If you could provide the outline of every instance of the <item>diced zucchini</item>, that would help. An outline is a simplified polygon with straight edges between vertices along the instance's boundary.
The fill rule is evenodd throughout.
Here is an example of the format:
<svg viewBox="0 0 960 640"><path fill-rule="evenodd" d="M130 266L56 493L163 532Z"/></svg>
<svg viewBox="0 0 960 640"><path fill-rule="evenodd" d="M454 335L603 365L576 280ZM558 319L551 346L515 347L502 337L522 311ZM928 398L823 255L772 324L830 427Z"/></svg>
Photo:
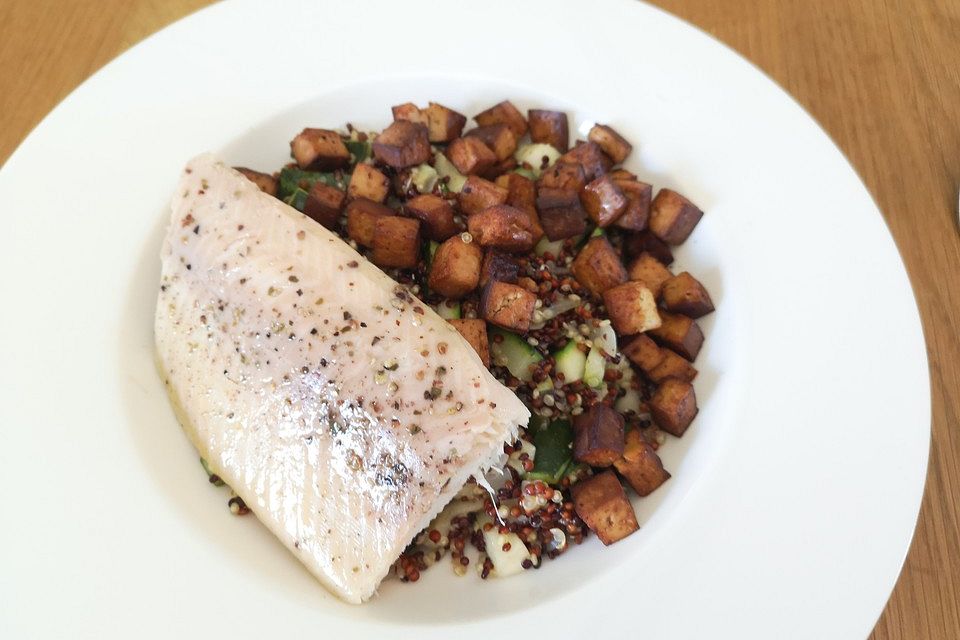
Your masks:
<svg viewBox="0 0 960 640"><path fill-rule="evenodd" d="M351 164L356 164L362 162L370 157L372 145L369 141L349 140L344 143L351 155Z"/></svg>
<svg viewBox="0 0 960 640"><path fill-rule="evenodd" d="M494 566L493 574L499 577L507 577L523 571L523 562L530 557L528 549L520 537L514 533L500 534L498 527L494 526L487 531L482 528L486 552Z"/></svg>
<svg viewBox="0 0 960 640"><path fill-rule="evenodd" d="M461 319L461 306L459 302L447 300L436 305L436 311L440 317L447 320L454 319Z"/></svg>
<svg viewBox="0 0 960 640"><path fill-rule="evenodd" d="M523 475L526 472L520 459L521 454L526 453L530 460L534 460L536 456L536 448L534 444L524 439L520 439L521 447L508 456L507 465L515 469L519 474Z"/></svg>
<svg viewBox="0 0 960 640"><path fill-rule="evenodd" d="M589 238L600 237L605 236L606 234L603 228L599 227L595 227L594 229L589 236Z"/></svg>
<svg viewBox="0 0 960 640"><path fill-rule="evenodd" d="M447 189L452 192L459 193L467 179L446 157L443 153L437 152L434 157L434 166L439 178L448 178L446 185Z"/></svg>
<svg viewBox="0 0 960 640"><path fill-rule="evenodd" d="M428 259L427 257L428 264L432 264L434 257L436 252L439 247L439 243L435 241L431 240L428 244L427 253Z"/></svg>
<svg viewBox="0 0 960 640"><path fill-rule="evenodd" d="M565 347L554 354L556 362L556 371L563 374L565 384L569 384L581 380L583 377L586 360L586 356L578 347L576 340L570 340Z"/></svg>
<svg viewBox="0 0 960 640"><path fill-rule="evenodd" d="M558 256L563 247L563 240L559 240L551 242L546 236L543 236L534 248L535 253L540 257L549 251L554 257Z"/></svg>
<svg viewBox="0 0 960 640"><path fill-rule="evenodd" d="M621 377L619 381L619 386L624 390L625 394L617 399L614 408L621 413L625 413L632 411L639 414L641 406L641 397L639 391L633 389L631 385L635 377L632 367L627 363L626 358L622 358L618 369L621 373Z"/></svg>
<svg viewBox="0 0 960 640"><path fill-rule="evenodd" d="M528 179L532 180L536 180L537 176L534 172L529 169L522 167L520 167L516 169L515 168L514 172Z"/></svg>
<svg viewBox="0 0 960 640"><path fill-rule="evenodd" d="M570 422L566 420L558 420L550 423L547 427L536 432L533 436L537 454L534 458L534 468L525 475L526 479L543 481L552 484L559 482L570 464L572 459L573 428Z"/></svg>
<svg viewBox="0 0 960 640"><path fill-rule="evenodd" d="M413 184L419 193L431 193L433 190L439 178L438 171L428 164L421 164L414 169L411 175L411 179Z"/></svg>
<svg viewBox="0 0 960 640"><path fill-rule="evenodd" d="M596 329L596 336L594 339L594 346L600 348L607 357L613 357L617 352L617 344L616 333L609 321L605 321Z"/></svg>
<svg viewBox="0 0 960 640"><path fill-rule="evenodd" d="M530 166L531 171L534 175L534 179L539 178L542 170L551 166L558 160L561 155L559 151L551 145L543 143L533 143L519 147L514 155L515 159L521 164L525 163ZM544 166L544 158L547 158L546 166Z"/></svg>
<svg viewBox="0 0 960 640"><path fill-rule="evenodd" d="M289 205L302 212L304 209L308 195L307 191L298 187L289 195L282 200Z"/></svg>
<svg viewBox="0 0 960 640"><path fill-rule="evenodd" d="M606 362L601 350L596 347L590 349L586 358L584 367L583 382L592 388L599 388L603 383Z"/></svg>
<svg viewBox="0 0 960 640"><path fill-rule="evenodd" d="M521 337L515 334L498 329L491 329L490 348L494 363L507 368L512 375L522 381L530 381L532 377L529 367L543 359L542 355ZM497 335L502 336L502 342L496 339Z"/></svg>

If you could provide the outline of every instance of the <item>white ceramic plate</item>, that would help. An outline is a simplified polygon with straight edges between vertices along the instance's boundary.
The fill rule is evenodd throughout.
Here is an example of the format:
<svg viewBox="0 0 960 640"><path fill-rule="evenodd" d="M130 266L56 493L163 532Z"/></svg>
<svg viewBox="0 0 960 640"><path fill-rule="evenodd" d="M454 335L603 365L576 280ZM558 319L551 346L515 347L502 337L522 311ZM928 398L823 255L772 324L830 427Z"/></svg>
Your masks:
<svg viewBox="0 0 960 640"><path fill-rule="evenodd" d="M915 523L927 461L929 400L924 343L909 283L883 220L857 176L830 140L792 100L749 64L699 31L646 5L623 1L454 4L441 2L317 3L306 0L276 6L243 2L215 5L148 39L98 73L51 113L0 172L0 214L3 219L0 416L0 568L0 637L291 637L347 634L351 637L486 638L502 632L660 638L862 638L874 623L896 579ZM303 126L386 125L392 103L437 100L470 114L503 98L568 110L581 135L593 120L612 123L637 145L629 167L657 186L675 186L707 211L702 223L678 255L677 265L702 277L719 306L703 324L708 337L697 388L703 410L691 431L662 450L674 479L638 507L643 530L608 550L592 541L539 571L487 583L435 567L417 585L385 584L375 602L359 608L332 599L255 520L230 517L223 492L209 486L170 410L152 364L152 317L165 208L183 162L200 150L219 150L232 162L271 170L286 159L288 139Z"/></svg>

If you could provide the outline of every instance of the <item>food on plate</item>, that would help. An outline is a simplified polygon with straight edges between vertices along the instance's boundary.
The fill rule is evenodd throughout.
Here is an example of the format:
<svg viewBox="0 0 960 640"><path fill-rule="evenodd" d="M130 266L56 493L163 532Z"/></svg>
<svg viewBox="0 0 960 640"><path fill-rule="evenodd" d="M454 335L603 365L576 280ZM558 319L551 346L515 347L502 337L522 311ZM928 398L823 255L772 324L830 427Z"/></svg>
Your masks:
<svg viewBox="0 0 960 640"><path fill-rule="evenodd" d="M672 268L674 247L688 238L704 213L677 190L655 188L623 166L634 146L609 123L592 126L586 140L571 140L567 114L546 108L522 111L505 99L469 119L447 105L405 103L392 107L393 121L382 132L306 128L291 141L292 162L271 174L244 168L235 173L207 156L192 161L175 200L157 315L157 340L161 366L182 419L213 482L230 485L232 512L254 511L333 592L352 602L367 599L388 571L408 583L446 556L459 576L473 566L482 578L514 575L562 555L592 534L609 546L640 528L625 488L646 497L671 478L658 453L668 436L681 437L698 415L694 363L704 343L703 317L715 309L705 286L683 268Z"/></svg>
<svg viewBox="0 0 960 640"><path fill-rule="evenodd" d="M207 464L323 584L342 599L356 603L369 598L405 548L469 480L494 464L530 414L518 397L498 382L455 328L331 232L208 155L189 162L175 198L162 256L162 272L155 327L159 366L185 430ZM415 222L409 218L387 217L377 219Z"/></svg>

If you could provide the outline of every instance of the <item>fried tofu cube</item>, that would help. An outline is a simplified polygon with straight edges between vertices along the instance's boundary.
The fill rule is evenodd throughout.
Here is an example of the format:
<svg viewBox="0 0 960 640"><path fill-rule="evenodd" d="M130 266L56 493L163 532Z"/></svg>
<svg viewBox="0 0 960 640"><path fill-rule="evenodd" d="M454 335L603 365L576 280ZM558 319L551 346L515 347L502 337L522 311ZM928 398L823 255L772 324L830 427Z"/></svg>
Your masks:
<svg viewBox="0 0 960 640"><path fill-rule="evenodd" d="M628 270L628 276L630 280L643 282L651 291L655 297L659 299L664 283L674 276L669 269L648 252L643 252L630 263Z"/></svg>
<svg viewBox="0 0 960 640"><path fill-rule="evenodd" d="M630 341L621 347L621 351L628 359L645 373L652 371L664 361L664 354L662 349L649 337L645 334L640 334Z"/></svg>
<svg viewBox="0 0 960 640"><path fill-rule="evenodd" d="M400 105L394 106L391 109L394 121L404 120L424 125L428 124L427 114L414 104L409 102Z"/></svg>
<svg viewBox="0 0 960 640"><path fill-rule="evenodd" d="M347 193L352 198L365 198L380 203L386 199L390 188L390 182L388 177L372 165L361 163L355 166L349 182Z"/></svg>
<svg viewBox="0 0 960 640"><path fill-rule="evenodd" d="M503 174L513 171L518 165L516 159L512 156L501 161L499 161L489 169L481 174L481 176L494 181Z"/></svg>
<svg viewBox="0 0 960 640"><path fill-rule="evenodd" d="M262 191L272 196L277 196L278 190L278 179L272 175L256 171L243 167L234 167L234 169L256 185Z"/></svg>
<svg viewBox="0 0 960 640"><path fill-rule="evenodd" d="M624 254L628 257L638 256L646 251L664 265L668 266L673 262L674 258L669 246L648 230L630 234L626 238L623 245Z"/></svg>
<svg viewBox="0 0 960 640"><path fill-rule="evenodd" d="M350 159L350 154L339 134L330 130L311 128L306 128L290 142L292 155L301 169L331 170L348 166Z"/></svg>
<svg viewBox="0 0 960 640"><path fill-rule="evenodd" d="M632 507L621 484L613 471L608 470L575 484L571 489L575 511L591 530L595 532L604 545L610 545L626 537L639 529L639 525Z"/></svg>
<svg viewBox="0 0 960 640"><path fill-rule="evenodd" d="M519 265L513 258L494 249L487 249L482 263L479 284L482 288L492 281L500 281L510 283L516 283L519 271Z"/></svg>
<svg viewBox="0 0 960 640"><path fill-rule="evenodd" d="M501 204L483 210L470 216L467 221L468 230L474 240L484 247L491 247L514 253L529 252L535 244L534 233L529 216L523 211L514 207Z"/></svg>
<svg viewBox="0 0 960 640"><path fill-rule="evenodd" d="M612 170L609 174L611 178L618 182L625 181L636 181L638 176L622 168Z"/></svg>
<svg viewBox="0 0 960 640"><path fill-rule="evenodd" d="M697 415L698 410L695 392L693 386L688 382L674 378L670 378L662 382L653 395L649 404L653 419L659 428L677 437L681 437Z"/></svg>
<svg viewBox="0 0 960 640"><path fill-rule="evenodd" d="M446 156L462 174L468 175L485 173L497 163L497 158L493 151L477 137L461 137L453 140L448 146L445 152Z"/></svg>
<svg viewBox="0 0 960 640"><path fill-rule="evenodd" d="M602 175L586 185L580 193L581 204L593 221L601 228L608 226L619 218L626 209L628 204L628 199L618 185L608 176Z"/></svg>
<svg viewBox="0 0 960 640"><path fill-rule="evenodd" d="M498 124L504 124L508 126L514 134L515 138L518 140L527 132L528 126L526 121L520 111L509 101L503 101L484 111L476 115L473 119L481 126L488 126Z"/></svg>
<svg viewBox="0 0 960 640"><path fill-rule="evenodd" d="M687 272L683 272L664 282L662 289L662 300L664 307L670 311L678 312L693 318L699 318L713 311L715 307L708 293L701 283Z"/></svg>
<svg viewBox="0 0 960 640"><path fill-rule="evenodd" d="M487 208L506 203L509 193L507 189L485 179L475 176L469 176L464 183L458 196L461 211L468 216L478 213Z"/></svg>
<svg viewBox="0 0 960 640"><path fill-rule="evenodd" d="M366 199L361 198L352 201L346 206L347 228L347 235L359 245L371 248L376 225L376 220L380 217L396 215L393 210L379 203Z"/></svg>
<svg viewBox="0 0 960 640"><path fill-rule="evenodd" d="M517 148L517 137L508 125L502 123L492 125L482 126L465 133L465 137L477 137L488 147L493 151L497 158L498 162L502 162L511 158Z"/></svg>
<svg viewBox="0 0 960 640"><path fill-rule="evenodd" d="M661 310L660 315L662 323L660 327L650 330L649 334L655 341L671 349L689 361L695 360L703 344L704 336L698 324L691 318L684 315L671 313Z"/></svg>
<svg viewBox="0 0 960 640"><path fill-rule="evenodd" d="M461 299L478 287L484 251L474 242L467 243L458 235L449 238L436 249L431 265L428 280L428 285L430 289L450 299Z"/></svg>
<svg viewBox="0 0 960 640"><path fill-rule="evenodd" d="M573 459L595 467L609 467L624 454L624 418L616 411L605 404L597 404L574 419Z"/></svg>
<svg viewBox="0 0 960 640"><path fill-rule="evenodd" d="M648 378L653 382L658 384L672 378L687 382L691 382L696 378L698 371L693 367L691 363L671 350L666 348L661 348L661 354L663 358L658 365L646 373Z"/></svg>
<svg viewBox="0 0 960 640"><path fill-rule="evenodd" d="M685 241L703 216L703 212L685 197L671 189L661 189L657 194L651 205L649 228L655 235L669 245L678 245Z"/></svg>
<svg viewBox="0 0 960 640"><path fill-rule="evenodd" d="M624 452L622 457L614 462L614 466L619 474L623 477L641 498L649 495L671 477L670 473L664 469L662 462L651 444L646 441L639 430L635 429L626 434Z"/></svg>
<svg viewBox="0 0 960 640"><path fill-rule="evenodd" d="M613 165L611 160L601 149L596 143L589 141L577 145L572 149L560 157L559 161L578 163L583 166L587 181L591 181L609 172Z"/></svg>
<svg viewBox="0 0 960 640"><path fill-rule="evenodd" d="M557 111L530 109L528 113L529 132L532 142L549 144L562 153L567 151L569 144L568 122L566 113Z"/></svg>
<svg viewBox="0 0 960 640"><path fill-rule="evenodd" d="M632 145L617 132L612 128L606 125L596 124L590 131L588 135L588 140L597 144L603 151L606 155L610 157L615 164L622 164L632 150Z"/></svg>
<svg viewBox="0 0 960 640"><path fill-rule="evenodd" d="M630 281L606 290L602 295L613 326L618 335L624 336L641 333L661 326L661 321L653 294L642 282Z"/></svg>
<svg viewBox="0 0 960 640"><path fill-rule="evenodd" d="M590 239L580 251L571 266L571 271L578 282L589 290L594 296L601 297L606 290L627 282L627 272L615 250L606 237L599 236Z"/></svg>
<svg viewBox="0 0 960 640"><path fill-rule="evenodd" d="M521 333L525 333L529 328L536 301L536 295L520 286L500 281L492 280L484 287L480 301L480 312L484 319L499 327Z"/></svg>
<svg viewBox="0 0 960 640"><path fill-rule="evenodd" d="M415 268L419 260L420 242L420 221L416 219L397 216L384 216L376 218L373 238L371 243L372 247L371 261L380 267Z"/></svg>
<svg viewBox="0 0 960 640"><path fill-rule="evenodd" d="M517 173L510 172L499 176L495 182L497 185L506 189L508 193L506 203L517 208L536 214L536 197L537 193L535 183L528 178Z"/></svg>
<svg viewBox="0 0 960 640"><path fill-rule="evenodd" d="M339 222L340 214L347 195L341 190L318 181L311 186L306 199L303 212L308 216L330 230L336 228Z"/></svg>
<svg viewBox="0 0 960 640"><path fill-rule="evenodd" d="M375 138L372 144L372 148L375 159L396 169L401 169L427 162L431 156L431 151L427 126L406 120L397 120L389 126Z"/></svg>
<svg viewBox="0 0 960 640"><path fill-rule="evenodd" d="M577 191L548 188L544 187L538 190L536 204L543 230L550 241L555 241L582 235L586 229L586 213L582 208Z"/></svg>
<svg viewBox="0 0 960 640"><path fill-rule="evenodd" d="M453 207L445 200L438 196L430 194L423 194L410 199L404 205L404 211L409 215L420 220L422 224L422 233L428 240L443 241L458 233L459 229L455 221Z"/></svg>
<svg viewBox="0 0 960 640"><path fill-rule="evenodd" d="M652 185L637 181L626 181L613 178L616 183L627 198L628 202L626 209L614 222L614 226L630 231L642 231L646 229L648 224L652 194Z"/></svg>
<svg viewBox="0 0 960 640"><path fill-rule="evenodd" d="M466 123L466 117L458 112L438 103L429 102L427 108L422 112L426 115L429 141L433 143L447 143L460 136Z"/></svg>
<svg viewBox="0 0 960 640"><path fill-rule="evenodd" d="M486 322L482 319L452 319L448 320L475 350L479 356L484 366L490 367L490 359L489 342Z"/></svg>
<svg viewBox="0 0 960 640"><path fill-rule="evenodd" d="M537 186L541 188L546 187L567 190L572 190L578 192L587 184L586 176L582 166L578 163L558 161L554 165L543 171L539 180Z"/></svg>

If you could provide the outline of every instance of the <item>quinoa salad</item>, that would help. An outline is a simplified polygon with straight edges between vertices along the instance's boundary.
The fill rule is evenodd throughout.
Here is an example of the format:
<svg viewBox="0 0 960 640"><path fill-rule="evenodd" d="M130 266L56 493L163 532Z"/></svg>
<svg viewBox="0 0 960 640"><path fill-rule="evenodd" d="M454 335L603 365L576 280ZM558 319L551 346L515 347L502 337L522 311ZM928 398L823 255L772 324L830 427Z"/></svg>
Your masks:
<svg viewBox="0 0 960 640"><path fill-rule="evenodd" d="M655 189L622 166L633 146L610 125L594 124L585 140L571 144L566 113L536 108L522 113L508 100L474 115L472 129L466 116L440 104L393 106L393 122L381 132L307 128L290 141L292 162L272 172L236 167L262 191L289 204L339 236L401 285L403 295L429 305L460 332L495 378L518 396L533 416L515 441L503 446L502 469L470 481L405 550L392 569L401 582L417 582L424 570L448 557L454 573L502 577L541 567L545 559L559 558L594 533L604 545L612 545L640 528L628 493L647 497L670 478L657 453L668 437L681 437L698 414L694 363L705 338L696 320L715 310L707 290L691 273L673 268L672 248L686 241L704 213L674 189ZM433 371L435 386L426 394L442 394L446 366ZM230 495L230 512L240 515L250 512L240 496ZM202 461L212 484L225 483Z"/></svg>

